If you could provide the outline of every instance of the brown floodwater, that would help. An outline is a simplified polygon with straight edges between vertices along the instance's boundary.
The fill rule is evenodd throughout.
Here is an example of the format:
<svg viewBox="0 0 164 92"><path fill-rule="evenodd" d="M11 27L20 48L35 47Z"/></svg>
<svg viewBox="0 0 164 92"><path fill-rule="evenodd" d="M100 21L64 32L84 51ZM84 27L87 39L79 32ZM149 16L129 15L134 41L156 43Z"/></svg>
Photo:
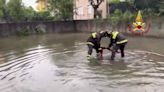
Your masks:
<svg viewBox="0 0 164 92"><path fill-rule="evenodd" d="M164 39L151 38L141 37L128 37L129 39L125 52L125 58L121 58L119 54L117 54L114 62L110 62L109 58L111 53L108 51L104 51L104 60L99 60L94 59L100 63L96 64L91 63L86 59L87 51L86 40L89 34L81 33L68 33L66 34L52 34L35 36L23 37L15 37L1 38L0 41L0 92L163 92L164 82ZM105 46L109 43L108 38L102 40L102 45ZM95 52L93 52L93 56L95 56Z"/></svg>

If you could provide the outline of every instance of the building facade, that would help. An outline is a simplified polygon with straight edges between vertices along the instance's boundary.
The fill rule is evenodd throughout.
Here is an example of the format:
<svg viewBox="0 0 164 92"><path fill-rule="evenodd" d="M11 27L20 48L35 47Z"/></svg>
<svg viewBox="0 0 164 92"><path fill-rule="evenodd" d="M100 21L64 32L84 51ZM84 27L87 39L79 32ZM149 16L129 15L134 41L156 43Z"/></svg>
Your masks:
<svg viewBox="0 0 164 92"><path fill-rule="evenodd" d="M90 0L74 0L74 15L73 16L74 20L83 20L94 19L94 11L92 6L89 1ZM101 14L102 18L106 18L107 16L107 8L108 4L107 6L107 0L104 0L100 5L98 9L98 10Z"/></svg>

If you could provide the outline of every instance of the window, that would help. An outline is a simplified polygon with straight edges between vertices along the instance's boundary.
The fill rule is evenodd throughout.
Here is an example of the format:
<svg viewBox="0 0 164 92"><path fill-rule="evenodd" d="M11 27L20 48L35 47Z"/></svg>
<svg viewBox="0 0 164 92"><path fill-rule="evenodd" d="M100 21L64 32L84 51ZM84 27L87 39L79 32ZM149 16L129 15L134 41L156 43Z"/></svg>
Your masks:
<svg viewBox="0 0 164 92"><path fill-rule="evenodd" d="M79 7L77 12L79 16L80 15L81 15L85 14L83 12L83 7Z"/></svg>
<svg viewBox="0 0 164 92"><path fill-rule="evenodd" d="M88 7L88 14L92 14L93 12L93 8L90 4Z"/></svg>

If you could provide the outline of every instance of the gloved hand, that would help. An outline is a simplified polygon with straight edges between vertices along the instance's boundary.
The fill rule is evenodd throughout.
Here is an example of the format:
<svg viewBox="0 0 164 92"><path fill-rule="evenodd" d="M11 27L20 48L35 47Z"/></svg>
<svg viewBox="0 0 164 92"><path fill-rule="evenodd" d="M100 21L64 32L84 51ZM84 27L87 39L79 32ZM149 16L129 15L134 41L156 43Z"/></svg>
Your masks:
<svg viewBox="0 0 164 92"><path fill-rule="evenodd" d="M98 58L99 57L101 56L101 53L98 53L96 54Z"/></svg>
<svg viewBox="0 0 164 92"><path fill-rule="evenodd" d="M88 60L92 58L91 55L87 55L87 58Z"/></svg>
<svg viewBox="0 0 164 92"><path fill-rule="evenodd" d="M98 59L102 59L103 57L101 52L99 52L98 54L97 52L97 57Z"/></svg>
<svg viewBox="0 0 164 92"><path fill-rule="evenodd" d="M111 47L107 47L108 50L111 50Z"/></svg>
<svg viewBox="0 0 164 92"><path fill-rule="evenodd" d="M107 47L100 47L103 49L107 49Z"/></svg>
<svg viewBox="0 0 164 92"><path fill-rule="evenodd" d="M98 48L99 51L103 51L102 50L101 46L100 48Z"/></svg>

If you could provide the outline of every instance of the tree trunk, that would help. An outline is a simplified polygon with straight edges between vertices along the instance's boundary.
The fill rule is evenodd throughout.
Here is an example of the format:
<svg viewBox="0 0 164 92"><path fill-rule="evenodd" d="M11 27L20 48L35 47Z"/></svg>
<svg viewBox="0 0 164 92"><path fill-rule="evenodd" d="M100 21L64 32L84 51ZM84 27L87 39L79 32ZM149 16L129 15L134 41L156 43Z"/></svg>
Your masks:
<svg viewBox="0 0 164 92"><path fill-rule="evenodd" d="M97 16L97 10L98 9L94 8L94 20Z"/></svg>
<svg viewBox="0 0 164 92"><path fill-rule="evenodd" d="M99 5L105 0L96 0L94 3L94 0L89 0L89 1L91 4L94 10L94 18L101 17L101 14L99 14L98 9ZM96 4L96 2L97 2L97 3Z"/></svg>
<svg viewBox="0 0 164 92"><path fill-rule="evenodd" d="M94 18L95 18L99 17L98 10L98 6L94 6L96 7L93 7L94 11Z"/></svg>

